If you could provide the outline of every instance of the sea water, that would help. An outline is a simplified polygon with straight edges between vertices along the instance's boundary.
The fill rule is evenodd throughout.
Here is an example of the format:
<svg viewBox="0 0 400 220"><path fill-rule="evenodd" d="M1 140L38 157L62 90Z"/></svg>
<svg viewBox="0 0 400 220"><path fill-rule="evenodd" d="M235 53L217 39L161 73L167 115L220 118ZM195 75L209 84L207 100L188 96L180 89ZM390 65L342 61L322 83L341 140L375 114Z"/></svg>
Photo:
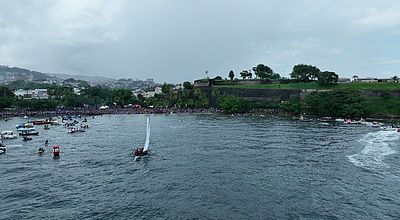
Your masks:
<svg viewBox="0 0 400 220"><path fill-rule="evenodd" d="M400 215L400 189L399 134L394 130L385 130L362 125L347 125L340 123L321 124L312 122L304 123L277 117L243 116L230 116L219 114L170 114L166 115L150 115L151 120L150 155L134 162L131 153L133 148L142 146L145 141L146 115L107 115L88 119L89 128L86 132L69 134L64 126L51 126L50 131L38 126L40 135L24 143L21 138L3 141L7 146L7 153L0 156L0 219L398 219ZM24 119L14 118L8 121L0 121L0 130L15 130L15 125ZM60 158L53 158L51 151L52 145L60 145ZM39 147L44 147L46 151L41 155L36 154ZM51 143L47 146L43 145L46 139Z"/></svg>

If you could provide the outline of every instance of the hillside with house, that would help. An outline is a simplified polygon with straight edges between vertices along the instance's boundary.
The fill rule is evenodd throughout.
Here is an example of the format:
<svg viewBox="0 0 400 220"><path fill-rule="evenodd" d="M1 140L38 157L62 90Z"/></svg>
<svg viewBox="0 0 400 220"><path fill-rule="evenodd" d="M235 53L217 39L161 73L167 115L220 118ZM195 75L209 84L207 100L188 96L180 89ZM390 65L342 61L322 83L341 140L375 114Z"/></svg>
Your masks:
<svg viewBox="0 0 400 220"><path fill-rule="evenodd" d="M14 81L38 82L43 82L41 83L50 82L57 82L58 78L36 71L32 71L28 69L20 68L16 67L12 67L0 65L0 84L7 84Z"/></svg>
<svg viewBox="0 0 400 220"><path fill-rule="evenodd" d="M13 90L25 87L33 89L48 87L51 85L66 85L81 88L89 86L103 86L113 88L119 88L135 90L138 89L146 90L155 88L156 86L160 85L150 78L145 80L133 79L116 79L104 77L75 75L65 74L44 73L23 68L0 65L0 85L4 85Z"/></svg>

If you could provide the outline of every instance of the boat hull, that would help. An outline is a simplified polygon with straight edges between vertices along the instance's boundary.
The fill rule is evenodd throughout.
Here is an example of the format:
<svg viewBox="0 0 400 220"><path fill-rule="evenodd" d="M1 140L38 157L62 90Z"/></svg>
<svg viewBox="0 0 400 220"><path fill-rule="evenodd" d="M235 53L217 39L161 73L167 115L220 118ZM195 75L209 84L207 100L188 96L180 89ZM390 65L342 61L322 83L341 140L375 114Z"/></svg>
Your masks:
<svg viewBox="0 0 400 220"><path fill-rule="evenodd" d="M49 121L33 121L33 123L32 121L33 125L49 125L52 123Z"/></svg>
<svg viewBox="0 0 400 220"><path fill-rule="evenodd" d="M19 135L22 136L35 136L39 135L39 132L37 131L35 132L20 132Z"/></svg>

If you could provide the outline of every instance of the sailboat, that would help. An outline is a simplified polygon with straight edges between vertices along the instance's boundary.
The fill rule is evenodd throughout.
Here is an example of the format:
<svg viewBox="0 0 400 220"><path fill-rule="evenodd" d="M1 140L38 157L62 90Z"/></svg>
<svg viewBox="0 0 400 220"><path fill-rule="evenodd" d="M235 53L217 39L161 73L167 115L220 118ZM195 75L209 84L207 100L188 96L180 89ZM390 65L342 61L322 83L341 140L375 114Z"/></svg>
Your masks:
<svg viewBox="0 0 400 220"><path fill-rule="evenodd" d="M134 156L135 156L134 160L136 161L137 160L142 156L147 155L149 152L148 147L149 149L150 135L150 120L148 116L147 118L146 135L146 140L143 148L135 148L133 152Z"/></svg>

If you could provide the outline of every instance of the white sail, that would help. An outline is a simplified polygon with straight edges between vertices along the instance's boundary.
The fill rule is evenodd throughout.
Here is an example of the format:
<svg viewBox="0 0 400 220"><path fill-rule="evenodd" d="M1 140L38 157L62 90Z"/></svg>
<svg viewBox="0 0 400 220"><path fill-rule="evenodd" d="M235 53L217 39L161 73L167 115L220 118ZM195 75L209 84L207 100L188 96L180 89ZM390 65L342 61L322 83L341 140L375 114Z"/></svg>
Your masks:
<svg viewBox="0 0 400 220"><path fill-rule="evenodd" d="M144 151L148 150L150 138L150 120L147 116L147 122L146 135L146 139L144 147L143 151L144 149Z"/></svg>

